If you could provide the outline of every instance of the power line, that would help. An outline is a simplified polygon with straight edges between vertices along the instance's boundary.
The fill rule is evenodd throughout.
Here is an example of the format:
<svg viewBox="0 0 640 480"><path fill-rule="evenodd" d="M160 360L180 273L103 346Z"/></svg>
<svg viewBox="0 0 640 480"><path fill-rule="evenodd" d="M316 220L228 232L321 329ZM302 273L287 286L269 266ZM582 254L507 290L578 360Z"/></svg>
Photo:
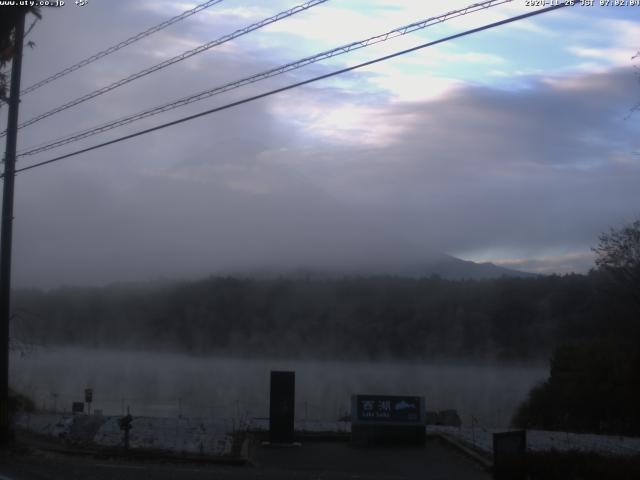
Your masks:
<svg viewBox="0 0 640 480"><path fill-rule="evenodd" d="M210 0L197 6L167 20L125 40L78 62L77 63L58 72L42 80L31 86L24 89L21 93L23 96L38 89L43 86L60 78L123 48L148 36L214 5L222 2L224 0Z"/></svg>
<svg viewBox="0 0 640 480"><path fill-rule="evenodd" d="M295 70L314 63L375 44L444 22L448 20L513 1L514 0L488 0L432 17L397 28L369 38L344 45L283 65L268 70L239 80L234 81L140 112L48 142L22 152L19 156L34 155L55 148L149 117L208 98L212 96Z"/></svg>
<svg viewBox="0 0 640 480"><path fill-rule="evenodd" d="M23 128L32 124L108 92L126 84L162 69L239 37L247 34L253 31L291 16L328 1L329 0L311 0L267 18L229 34L173 57L160 63L131 75L104 87L84 95L20 124L18 128ZM7 132L3 132L0 136L4 136Z"/></svg>
<svg viewBox="0 0 640 480"><path fill-rule="evenodd" d="M358 69L403 55L435 45L510 23L576 4L567 2L512 17L432 41L407 49L387 55L349 67L315 77L266 92L182 118L146 129L105 142L82 149L41 162L17 169L16 173L21 172L45 165L130 139L201 117L222 111L279 93Z"/></svg>

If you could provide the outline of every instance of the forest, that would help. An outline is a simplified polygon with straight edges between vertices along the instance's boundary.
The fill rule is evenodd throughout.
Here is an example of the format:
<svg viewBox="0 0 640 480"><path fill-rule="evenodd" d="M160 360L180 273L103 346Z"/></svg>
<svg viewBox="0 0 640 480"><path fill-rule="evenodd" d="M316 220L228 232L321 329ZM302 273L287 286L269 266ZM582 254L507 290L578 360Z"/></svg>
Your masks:
<svg viewBox="0 0 640 480"><path fill-rule="evenodd" d="M238 354L255 356L382 359L393 358L424 360L444 359L503 360L514 361L547 360L555 346L626 330L629 319L624 306L610 297L595 271L587 275L543 276L532 278L505 278L490 280L450 281L435 276L421 279L386 277L358 277L317 280L298 278L263 279L215 278L180 283L117 285L97 288L89 287L60 288L48 291L20 290L14 293L14 336L20 344L99 347L121 349L146 349L187 352L193 354Z"/></svg>

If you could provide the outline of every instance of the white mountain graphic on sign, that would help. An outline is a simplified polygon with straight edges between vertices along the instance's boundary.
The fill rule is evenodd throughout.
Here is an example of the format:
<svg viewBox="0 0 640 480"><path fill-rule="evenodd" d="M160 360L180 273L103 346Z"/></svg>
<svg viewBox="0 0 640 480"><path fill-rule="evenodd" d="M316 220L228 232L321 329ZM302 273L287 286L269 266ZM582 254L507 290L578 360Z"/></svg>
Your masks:
<svg viewBox="0 0 640 480"><path fill-rule="evenodd" d="M395 405L395 410L414 409L416 409L416 405L414 404L407 403L406 401L402 400Z"/></svg>

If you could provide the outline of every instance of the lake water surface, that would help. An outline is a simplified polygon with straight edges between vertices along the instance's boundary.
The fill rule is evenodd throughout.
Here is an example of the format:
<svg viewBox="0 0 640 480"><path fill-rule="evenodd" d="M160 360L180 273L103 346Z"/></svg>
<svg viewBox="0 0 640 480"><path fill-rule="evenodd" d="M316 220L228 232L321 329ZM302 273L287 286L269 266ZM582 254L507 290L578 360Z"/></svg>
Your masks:
<svg viewBox="0 0 640 480"><path fill-rule="evenodd" d="M173 416L180 415L230 418L268 417L269 399L269 371L274 370L291 370L296 372L296 417L300 419L335 420L349 411L351 394L366 393L397 395L418 395L426 397L427 410L457 409L465 425L470 425L473 417L480 427L505 427L521 400L525 399L530 388L548 377L547 365L527 366L384 362L380 363L252 359L220 357L200 357L167 353L49 348L11 357L11 385L34 398L40 407L69 412L72 401L83 401L85 387L93 388L93 409L100 409L106 414L120 414L129 406L133 415Z"/></svg>

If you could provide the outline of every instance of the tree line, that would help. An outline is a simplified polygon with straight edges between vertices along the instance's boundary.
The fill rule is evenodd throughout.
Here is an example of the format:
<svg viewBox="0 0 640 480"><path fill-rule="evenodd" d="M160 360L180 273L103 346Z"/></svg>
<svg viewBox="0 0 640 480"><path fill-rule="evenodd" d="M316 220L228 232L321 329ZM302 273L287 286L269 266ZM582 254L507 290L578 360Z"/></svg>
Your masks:
<svg viewBox="0 0 640 480"><path fill-rule="evenodd" d="M19 290L14 293L15 334L24 342L47 345L166 350L200 354L231 354L297 357L435 359L527 360L548 359L554 348L565 343L599 336L611 329L624 329L627 316L621 315L603 324L603 319L621 307L610 299L600 284L597 271L587 275L545 276L534 278L509 278L461 281L444 280L436 276L420 279L388 277L361 277L315 280L301 278L255 279L222 277L164 285L114 285L98 288L78 287L49 290Z"/></svg>

